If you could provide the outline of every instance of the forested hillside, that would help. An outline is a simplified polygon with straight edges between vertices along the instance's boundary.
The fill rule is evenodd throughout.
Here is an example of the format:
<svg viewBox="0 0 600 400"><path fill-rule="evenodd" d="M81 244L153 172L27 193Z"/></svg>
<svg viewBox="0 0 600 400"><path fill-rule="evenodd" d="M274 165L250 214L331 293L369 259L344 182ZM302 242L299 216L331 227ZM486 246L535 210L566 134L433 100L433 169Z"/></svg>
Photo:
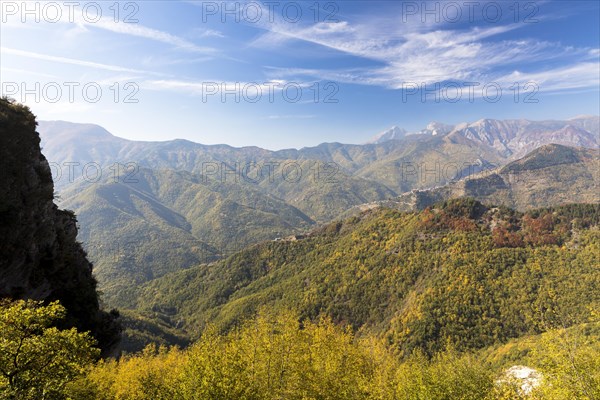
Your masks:
<svg viewBox="0 0 600 400"><path fill-rule="evenodd" d="M461 350L482 348L525 335L540 333L549 327L568 326L586 321L600 303L600 233L598 229L600 205L576 205L531 211L524 214L502 207L488 208L473 200L462 199L446 202L420 212L406 213L381 209L325 226L304 238L268 242L251 247L225 260L166 275L143 286L121 307L138 309L168 321L176 321L195 338L209 323L226 331L260 308L296 310L302 318L330 317L337 323L348 324L360 334L373 334L384 339L400 354L409 354L417 348L430 355L450 344Z"/></svg>

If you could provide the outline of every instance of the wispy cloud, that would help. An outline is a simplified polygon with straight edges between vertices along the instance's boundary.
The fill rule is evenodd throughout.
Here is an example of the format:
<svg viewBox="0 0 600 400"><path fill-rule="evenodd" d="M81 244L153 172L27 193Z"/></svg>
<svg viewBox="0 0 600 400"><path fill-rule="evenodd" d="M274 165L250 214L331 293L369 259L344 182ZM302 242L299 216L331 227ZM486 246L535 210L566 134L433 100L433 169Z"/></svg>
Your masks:
<svg viewBox="0 0 600 400"><path fill-rule="evenodd" d="M212 29L206 28L194 28L190 36L192 37L201 38L225 38L226 36L220 31Z"/></svg>
<svg viewBox="0 0 600 400"><path fill-rule="evenodd" d="M221 52L214 47L204 46L200 46L190 41L167 32L145 26L137 22L133 23L117 20L111 17L102 16L95 14L93 10L87 9L85 15L81 12L77 12L71 13L66 4L58 3L54 4L61 9L61 15L68 15L72 18L62 18L58 20L59 23L72 26L72 29L65 31L66 37L75 36L89 31L95 29L100 29L114 33L137 37L163 43L172 46L176 49L188 52L206 54L215 54ZM53 26L53 23L39 23L32 19L27 19L24 24L21 20L20 15L15 15L3 22L3 28L26 28L42 30L49 26ZM203 29L204 36L198 36L203 38L210 37L223 37L221 33L215 30Z"/></svg>
<svg viewBox="0 0 600 400"><path fill-rule="evenodd" d="M106 30L117 33L139 37L156 41L171 45L178 49L190 52L209 54L216 54L218 50L211 47L199 46L189 41L169 33L151 28L138 24L132 24L117 22L110 18L102 17L98 22L92 23L88 23L82 20L79 22L88 26Z"/></svg>
<svg viewBox="0 0 600 400"><path fill-rule="evenodd" d="M151 72L128 68L120 66L93 62L70 58L54 56L5 47L0 47L0 53L13 55L35 59L60 63L80 66L116 72L123 72L139 74L152 74Z"/></svg>
<svg viewBox="0 0 600 400"><path fill-rule="evenodd" d="M188 57L176 58L159 55L150 55L144 58L140 61L144 66L163 67L178 65L188 65L193 64L204 63L215 59L210 56Z"/></svg>
<svg viewBox="0 0 600 400"><path fill-rule="evenodd" d="M58 79L59 77L57 75L41 72L18 68L7 68L3 67L1 72L8 72L20 74L24 74L34 76L47 78L54 79ZM0 47L0 51L1 53L1 49Z"/></svg>
<svg viewBox="0 0 600 400"><path fill-rule="evenodd" d="M426 25L416 26L399 24L394 28L377 20L365 18L359 24L346 21L316 23L306 26L278 21L260 26L267 31L253 42L252 46L276 50L290 41L302 41L338 51L342 54L358 57L372 61L371 66L357 68L319 69L287 68L266 68L271 77L280 79L313 78L349 83L380 86L391 89L401 89L409 82L427 85L449 81L493 82L505 80L516 67L527 69L530 79L540 78L547 84L552 81L552 88L578 88L585 84L585 79L569 73L569 70L589 72L595 68L597 76L600 64L589 60L590 56L598 53L597 49L567 47L561 44L529 39L496 39L501 35L520 29L527 24L510 23L459 29L442 25ZM558 64L563 66L536 72L540 62ZM589 79L586 86L597 85L597 80ZM553 80L551 74L556 74Z"/></svg>
<svg viewBox="0 0 600 400"><path fill-rule="evenodd" d="M267 97L271 94L282 89L287 82L282 80L272 80L261 82L250 82L215 80L208 79L203 81L193 80L150 80L146 81L141 84L144 89L155 90L166 90L195 95L212 95L221 94L226 95L235 93L241 96L253 97L259 94Z"/></svg>
<svg viewBox="0 0 600 400"><path fill-rule="evenodd" d="M600 67L598 63L588 62L584 62L578 64L535 72L527 72L515 71L497 79L500 84L504 86L512 85L518 83L523 86L528 82L534 82L538 85L540 90L547 91L555 91L593 87L599 88L600 84Z"/></svg>

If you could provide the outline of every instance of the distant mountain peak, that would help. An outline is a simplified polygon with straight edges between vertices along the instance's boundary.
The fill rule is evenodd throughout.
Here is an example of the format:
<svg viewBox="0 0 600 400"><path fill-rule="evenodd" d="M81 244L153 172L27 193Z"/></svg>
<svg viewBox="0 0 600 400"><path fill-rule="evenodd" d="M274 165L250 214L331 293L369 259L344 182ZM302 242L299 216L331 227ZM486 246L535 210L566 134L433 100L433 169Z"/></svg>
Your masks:
<svg viewBox="0 0 600 400"><path fill-rule="evenodd" d="M388 141L404 139L407 135L429 135L434 136L438 135L441 136L450 133L455 127L451 125L436 121L431 121L425 128L414 132L409 132L404 129L397 126L393 126L387 130L376 135L366 143L369 144L380 144Z"/></svg>
<svg viewBox="0 0 600 400"><path fill-rule="evenodd" d="M437 135L444 135L450 132L454 129L454 126L440 122L435 121L431 121L427 126L426 129L421 131L420 133L424 134Z"/></svg>
<svg viewBox="0 0 600 400"><path fill-rule="evenodd" d="M74 137L79 137L83 139L115 139L116 137L103 127L92 123L77 123L59 120L52 121L38 121L39 130L44 132L47 135L57 136L55 135Z"/></svg>
<svg viewBox="0 0 600 400"><path fill-rule="evenodd" d="M370 140L366 144L379 144L387 141L403 139L406 136L407 132L406 130L397 126L392 126L392 127L376 135Z"/></svg>

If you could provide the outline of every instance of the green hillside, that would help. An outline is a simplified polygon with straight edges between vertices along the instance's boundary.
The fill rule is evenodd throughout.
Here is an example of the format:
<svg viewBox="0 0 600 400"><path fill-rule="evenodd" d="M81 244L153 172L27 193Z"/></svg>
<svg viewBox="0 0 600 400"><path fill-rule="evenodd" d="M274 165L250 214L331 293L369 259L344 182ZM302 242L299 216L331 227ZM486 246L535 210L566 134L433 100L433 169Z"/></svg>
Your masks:
<svg viewBox="0 0 600 400"><path fill-rule="evenodd" d="M242 188L206 180L187 172L163 171L141 169L133 181L120 176L116 180L111 176L101 183L93 184L81 182L63 194L66 200L61 203L62 207L77 210L81 231L80 236L96 266L95 271L108 303L120 303L119 298L130 294L130 287L153 279L168 273L211 261L239 250L249 244L296 232L311 225L312 221L301 212L282 201L251 188Z"/></svg>
<svg viewBox="0 0 600 400"><path fill-rule="evenodd" d="M405 355L418 348L431 354L451 344L460 350L482 348L525 335L539 333L552 326L566 326L586 321L591 310L600 305L599 238L600 205L575 205L535 211L523 214L504 208L487 208L472 200L464 199L441 204L417 213L406 213L382 209L328 225L299 240L272 241L251 247L225 260L166 275L140 287L138 301L123 306L162 314L173 320L180 320L186 330L194 337L210 322L226 330L262 307L297 310L301 317L315 318L323 314L339 323L348 324L360 334L373 333Z"/></svg>

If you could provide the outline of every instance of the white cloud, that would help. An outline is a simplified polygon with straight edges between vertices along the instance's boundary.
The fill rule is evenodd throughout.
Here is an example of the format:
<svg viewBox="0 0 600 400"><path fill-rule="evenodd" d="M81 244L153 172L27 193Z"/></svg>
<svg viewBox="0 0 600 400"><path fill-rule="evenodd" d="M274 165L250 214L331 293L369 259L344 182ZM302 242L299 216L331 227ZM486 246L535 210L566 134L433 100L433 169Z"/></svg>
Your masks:
<svg viewBox="0 0 600 400"><path fill-rule="evenodd" d="M273 93L280 92L288 87L291 91L293 87L302 89L310 88L314 81L292 81L281 79L274 79L250 81L230 81L214 79L198 80L181 80L163 79L161 80L147 80L140 83L141 88L152 90L166 90L195 95L201 95L205 93L226 95L234 92L238 93L242 96L252 97L260 92L263 98L267 98Z"/></svg>
<svg viewBox="0 0 600 400"><path fill-rule="evenodd" d="M195 95L200 95L211 96L221 94L225 96L229 94L235 93L242 97L247 96L253 98L260 93L261 97L267 97L271 94L282 89L287 82L282 80L272 80L261 82L250 82L214 80L207 79L203 81L165 80L151 80L142 82L141 87L145 89L154 90L166 90Z"/></svg>
<svg viewBox="0 0 600 400"><path fill-rule="evenodd" d="M190 57L180 58L176 58L164 56L165 55L150 55L142 59L141 62L144 66L160 67L164 67L176 65L187 65L191 64L204 63L215 59L209 56Z"/></svg>
<svg viewBox="0 0 600 400"><path fill-rule="evenodd" d="M194 28L191 35L189 36L200 38L225 38L226 36L221 32L217 30L205 28Z"/></svg>
<svg viewBox="0 0 600 400"><path fill-rule="evenodd" d="M9 54L24 57L42 60L87 67L117 72L137 73L137 74L141 73L145 74L150 72L133 69L114 65L99 63L76 59L54 56L21 50L5 47L0 47L0 53Z"/></svg>
<svg viewBox="0 0 600 400"><path fill-rule="evenodd" d="M43 72L33 71L25 69L13 68L7 68L3 67L2 70L3 73L9 72L11 73L22 74L40 77L48 78L52 79L56 79L60 78L57 75L45 73ZM1 53L1 49L0 47L0 51Z"/></svg>
<svg viewBox="0 0 600 400"><path fill-rule="evenodd" d="M500 84L507 87L515 83L519 83L521 87L528 82L535 82L539 87L539 91L553 91L573 89L578 89L590 87L600 87L600 63L584 62L578 64L536 72L525 72L515 71L510 74L499 77L497 80Z"/></svg>
<svg viewBox="0 0 600 400"><path fill-rule="evenodd" d="M98 22L90 23L79 21L90 27L95 27L117 33L139 37L160 42L174 46L179 49L192 52L207 54L213 54L217 52L215 48L198 46L191 42L166 32L146 27L142 25L129 23L116 22L112 19L103 17Z"/></svg>
<svg viewBox="0 0 600 400"><path fill-rule="evenodd" d="M490 82L504 79L506 72L517 66L532 69L540 61L565 65L563 67L541 72L536 76L549 79L549 74L558 74L555 80L562 83L553 87L578 88L585 84L585 80L573 74L566 74L570 67L578 71L578 64L592 57L598 57L598 51L582 48L567 47L557 43L543 42L530 39L514 40L490 40L494 37L521 28L527 24L509 24L467 29L440 29L440 25L415 26L400 24L395 28L378 20L364 18L360 24L352 24L348 21L332 22L322 22L306 26L285 23L281 21L261 25L267 31L253 42L253 46L275 49L294 39L336 50L341 53L363 58L374 62L370 67L333 69L270 68L271 77L293 79L299 76L350 83L381 86L392 89L402 88L408 82L429 85L439 82L452 81ZM593 86L596 79L589 79L587 86Z"/></svg>
<svg viewBox="0 0 600 400"><path fill-rule="evenodd" d="M65 31L65 38L68 39L89 31L94 28L100 29L120 34L138 37L167 44L183 51L206 54L215 54L219 52L217 49L211 47L199 46L187 40L167 32L147 27L136 22L115 21L114 17L108 17L100 16L93 11L93 7L86 10L85 14L77 9L73 13L66 3L57 2L52 5L59 8L61 17L56 21L64 25L70 25L72 28ZM6 21L2 22L3 29L8 28L23 29L27 28L32 29L38 29L53 28L55 24L47 22L43 18L39 23L32 17L27 19L22 23L21 16L18 12L17 14L5 17ZM204 30L205 37L217 37L221 34L217 30Z"/></svg>

